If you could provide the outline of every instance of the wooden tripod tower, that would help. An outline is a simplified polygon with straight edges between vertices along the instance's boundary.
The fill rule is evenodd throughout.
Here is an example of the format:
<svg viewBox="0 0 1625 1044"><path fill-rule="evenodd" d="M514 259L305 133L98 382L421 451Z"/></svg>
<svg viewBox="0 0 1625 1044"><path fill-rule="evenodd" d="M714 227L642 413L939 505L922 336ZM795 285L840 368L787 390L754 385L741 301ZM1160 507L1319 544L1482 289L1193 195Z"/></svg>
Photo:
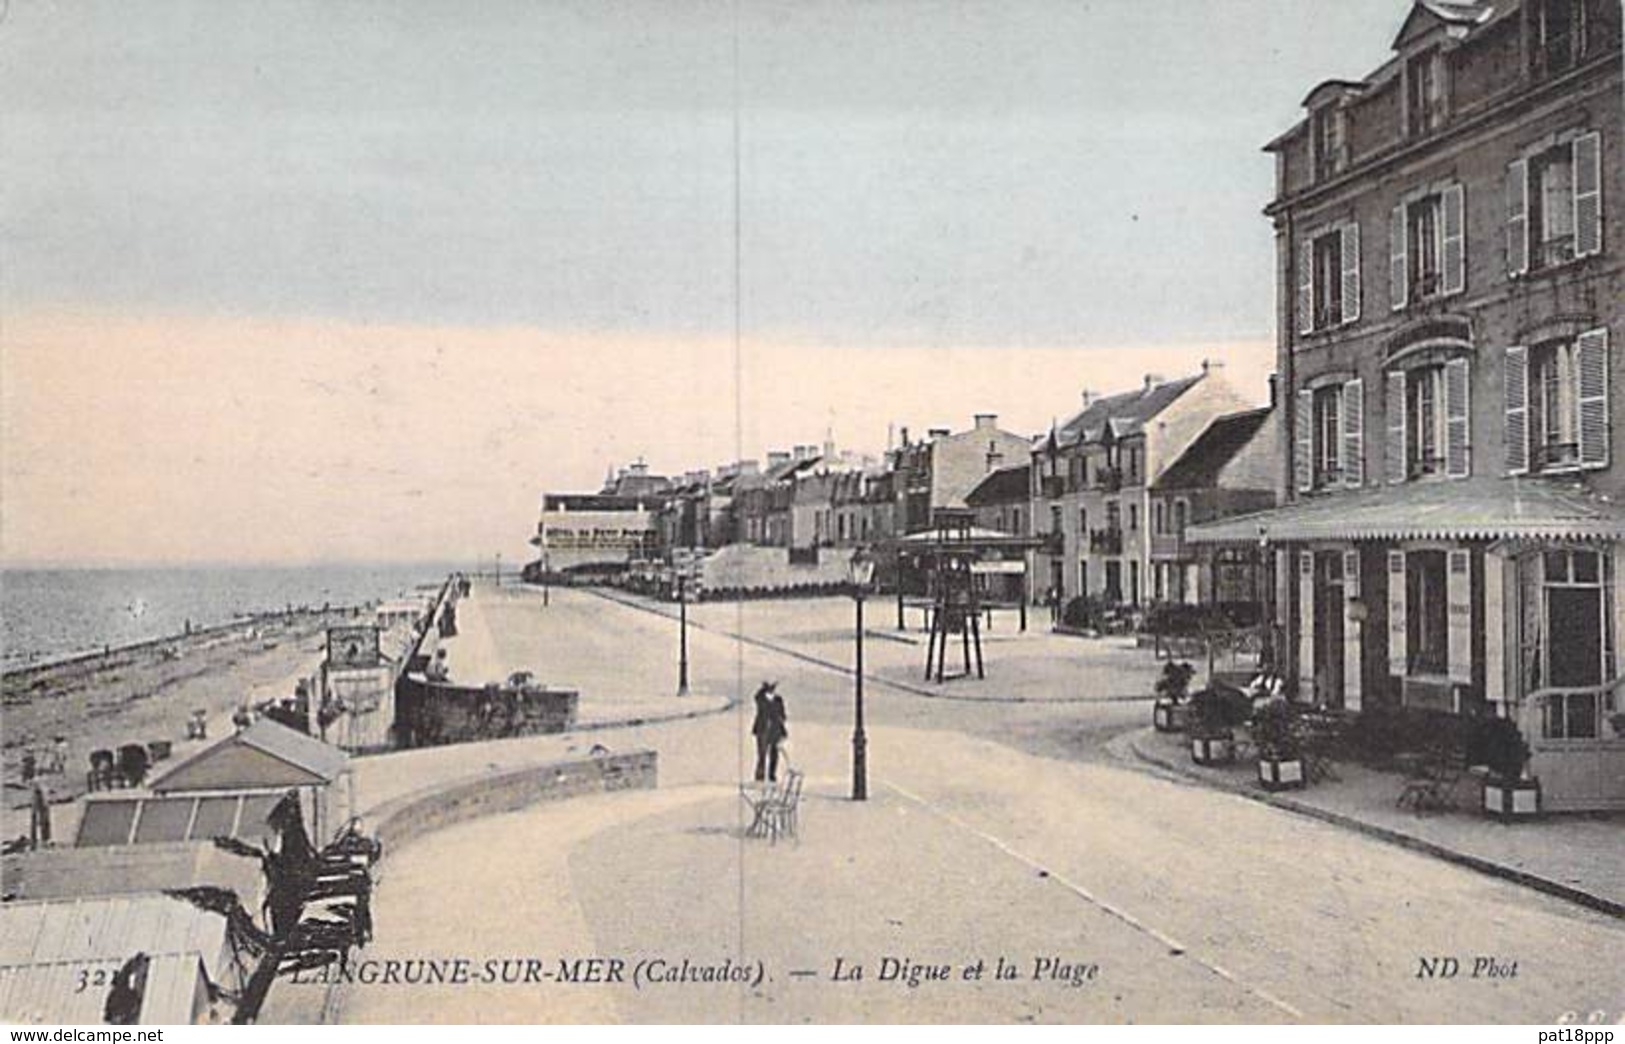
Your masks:
<svg viewBox="0 0 1625 1044"><path fill-rule="evenodd" d="M956 537L963 541L968 540L969 520L960 527L964 532L955 532L954 523L939 525L936 542L931 554L929 580L933 596L925 678L940 683L946 679L945 664L951 635L959 634L964 668L953 677L969 676L974 668L977 679L985 678L980 631L980 610L970 567L974 554L968 547L957 548L953 546Z"/></svg>

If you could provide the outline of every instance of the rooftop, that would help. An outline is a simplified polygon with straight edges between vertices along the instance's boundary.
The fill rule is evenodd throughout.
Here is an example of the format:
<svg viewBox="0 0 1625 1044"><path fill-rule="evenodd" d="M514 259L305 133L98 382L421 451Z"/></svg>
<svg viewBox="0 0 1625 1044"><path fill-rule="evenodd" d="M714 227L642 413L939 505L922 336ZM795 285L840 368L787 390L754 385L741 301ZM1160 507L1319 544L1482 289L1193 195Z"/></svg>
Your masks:
<svg viewBox="0 0 1625 1044"><path fill-rule="evenodd" d="M1266 407L1225 415L1214 420L1158 478L1152 488L1162 490L1211 488L1216 485L1221 472L1249 443L1270 418L1271 410Z"/></svg>
<svg viewBox="0 0 1625 1044"><path fill-rule="evenodd" d="M966 503L972 507L1014 502L1025 502L1029 496L1031 464L1000 469L986 476L966 497Z"/></svg>

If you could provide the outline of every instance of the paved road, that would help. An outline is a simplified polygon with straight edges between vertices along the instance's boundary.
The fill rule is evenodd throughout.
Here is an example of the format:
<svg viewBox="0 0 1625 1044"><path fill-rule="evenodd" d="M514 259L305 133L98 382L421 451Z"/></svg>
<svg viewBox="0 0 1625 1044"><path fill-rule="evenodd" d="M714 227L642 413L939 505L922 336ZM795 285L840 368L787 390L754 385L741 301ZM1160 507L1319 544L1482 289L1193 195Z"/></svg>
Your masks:
<svg viewBox="0 0 1625 1044"><path fill-rule="evenodd" d="M549 805L452 828L392 855L375 901L379 940L365 958L533 956L554 970L560 958L591 955L713 966L728 959L765 971L761 983L662 985L353 986L345 995L344 1018L354 1021L1155 1021L1549 1022L1563 1011L1619 1010L1625 933L1617 922L1493 879L1265 806L1099 761L1066 757L1071 740L1039 741L1045 725L1079 743L1144 715L1144 705L1115 702L1111 685L1090 686L1102 699L1042 705L929 700L872 684L871 802L846 801L851 680L815 664L703 631L693 635L696 672L713 689L778 676L791 701L792 756L810 775L802 842L774 847L741 839L737 782L745 757L746 712L610 734L611 746L654 744L661 752L661 791ZM881 981L885 958L951 967L952 983ZM556 626L616 627L638 610L563 599L579 616ZM1417 978L1420 960L1453 956L1463 969L1453 981ZM1470 978L1476 958L1492 957L1513 976ZM862 981L833 981L836 961L865 968ZM1051 959L1060 978L1032 977L1038 959ZM1016 970L1015 980L993 980L1000 957ZM980 981L963 978L976 960L985 961ZM913 648L900 645L895 664L912 663ZM1070 976L1093 965L1092 978L1072 986ZM1113 674L1109 661L1076 668Z"/></svg>

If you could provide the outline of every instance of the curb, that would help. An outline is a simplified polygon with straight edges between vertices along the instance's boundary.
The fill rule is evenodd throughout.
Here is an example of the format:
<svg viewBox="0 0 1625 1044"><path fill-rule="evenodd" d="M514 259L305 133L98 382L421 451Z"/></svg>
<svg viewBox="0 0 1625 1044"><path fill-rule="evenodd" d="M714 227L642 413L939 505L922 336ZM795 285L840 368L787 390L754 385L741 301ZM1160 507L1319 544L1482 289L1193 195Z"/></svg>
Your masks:
<svg viewBox="0 0 1625 1044"><path fill-rule="evenodd" d="M1391 844L1424 854L1618 918L1625 918L1625 904L1545 877L1466 853L1399 831L1311 805L1274 793L1214 780L1194 772L1176 759L1162 757L1142 749L1141 741L1149 728L1124 734L1126 745L1135 758L1208 788L1229 793L1360 833Z"/></svg>
<svg viewBox="0 0 1625 1044"><path fill-rule="evenodd" d="M1057 705L1086 703L1151 702L1155 697L1142 694L1050 698L983 696L964 695L926 689L909 683L881 677L866 672L863 677L870 683L921 698L973 703ZM827 660L766 640L711 627L690 619L687 625L693 629L719 635L800 661L847 675L855 673L850 665ZM658 607L609 593L597 588L583 588L589 593L610 602L672 620L677 619L677 615ZM876 633L865 630L866 636L876 637Z"/></svg>

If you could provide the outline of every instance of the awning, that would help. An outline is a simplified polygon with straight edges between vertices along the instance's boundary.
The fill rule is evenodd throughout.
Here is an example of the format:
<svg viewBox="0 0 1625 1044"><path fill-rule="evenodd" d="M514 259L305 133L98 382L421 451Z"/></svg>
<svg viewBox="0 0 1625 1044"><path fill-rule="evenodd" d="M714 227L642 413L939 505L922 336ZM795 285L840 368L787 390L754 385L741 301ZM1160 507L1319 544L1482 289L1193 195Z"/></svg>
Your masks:
<svg viewBox="0 0 1625 1044"><path fill-rule="evenodd" d="M920 531L890 541L890 547L899 554L912 555L924 555L942 552L971 552L997 550L1028 550L1042 545L1042 538L1015 535L981 527L970 527L966 529L948 529L934 528Z"/></svg>
<svg viewBox="0 0 1625 1044"><path fill-rule="evenodd" d="M1625 540L1625 507L1604 500L1574 484L1549 480L1516 478L1425 482L1319 495L1275 509L1189 527L1185 540L1197 544L1256 544L1262 542L1333 540L1439 540L1570 539Z"/></svg>

